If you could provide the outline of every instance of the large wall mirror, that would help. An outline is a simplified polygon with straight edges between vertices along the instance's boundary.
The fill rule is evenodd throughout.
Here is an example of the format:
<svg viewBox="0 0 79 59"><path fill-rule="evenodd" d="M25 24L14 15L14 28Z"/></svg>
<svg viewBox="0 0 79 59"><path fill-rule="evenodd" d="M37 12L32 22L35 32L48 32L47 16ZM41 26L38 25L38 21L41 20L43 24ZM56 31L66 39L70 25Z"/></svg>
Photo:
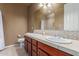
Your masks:
<svg viewBox="0 0 79 59"><path fill-rule="evenodd" d="M57 4L45 4L41 5L41 8L35 12L34 17L34 21L33 26L34 24L34 29L38 29L49 30L57 30L70 31L79 31L79 4L73 4L75 3L71 4L64 4L61 3Z"/></svg>

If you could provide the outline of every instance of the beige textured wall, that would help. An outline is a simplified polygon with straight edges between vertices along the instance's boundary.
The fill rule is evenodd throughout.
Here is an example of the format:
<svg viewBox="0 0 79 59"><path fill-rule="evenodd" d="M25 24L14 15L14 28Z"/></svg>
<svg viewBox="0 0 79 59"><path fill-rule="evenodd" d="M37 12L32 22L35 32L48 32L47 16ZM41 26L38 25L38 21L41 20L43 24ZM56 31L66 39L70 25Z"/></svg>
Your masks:
<svg viewBox="0 0 79 59"><path fill-rule="evenodd" d="M8 5L3 6L0 8L2 8L3 18L4 31L5 37L5 45L11 45L17 42L17 36L18 34L22 34L22 35L26 33L27 31L27 8L24 6Z"/></svg>

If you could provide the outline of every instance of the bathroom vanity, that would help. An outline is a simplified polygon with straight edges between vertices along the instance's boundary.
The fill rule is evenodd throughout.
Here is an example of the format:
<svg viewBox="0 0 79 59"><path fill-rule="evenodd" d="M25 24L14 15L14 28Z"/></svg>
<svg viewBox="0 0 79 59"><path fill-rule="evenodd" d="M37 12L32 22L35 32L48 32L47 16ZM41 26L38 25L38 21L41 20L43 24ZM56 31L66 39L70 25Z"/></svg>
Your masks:
<svg viewBox="0 0 79 59"><path fill-rule="evenodd" d="M58 7L58 9L53 10L52 13L46 14L48 13L44 14L45 13L40 11L42 11L42 9L38 9L40 10L33 12L35 13L32 13L36 15L32 15L32 18L34 18L32 25L33 23L33 28L32 26L28 26L34 29L33 32L34 31L33 33L26 33L25 38L25 46L24 46L26 50L27 53L31 56L70 56L74 55L75 56L79 56L79 40L76 39L79 39L78 34L79 36L78 30L79 32L79 15L78 17L79 13L79 8L78 6L79 4L64 4L62 5L58 5L61 7ZM57 36L61 36L66 38L64 39L68 39L71 38L72 40L72 42L71 43L67 43L71 41L68 40L65 40L65 42L62 38L58 38L60 39L54 37L53 39L47 39L45 35L45 33L48 35ZM40 30L35 31L34 30L35 30L38 29ZM35 33L40 33L38 34L33 34ZM48 31L45 31L46 30ZM75 39L77 40L74 40Z"/></svg>
<svg viewBox="0 0 79 59"><path fill-rule="evenodd" d="M72 54L66 52L51 46L46 44L47 43L43 42L37 38L32 37L27 35L23 36L25 37L25 42L24 40L25 47L24 45L26 52L27 52L29 56L72 56ZM41 38L41 37L40 36L40 38Z"/></svg>

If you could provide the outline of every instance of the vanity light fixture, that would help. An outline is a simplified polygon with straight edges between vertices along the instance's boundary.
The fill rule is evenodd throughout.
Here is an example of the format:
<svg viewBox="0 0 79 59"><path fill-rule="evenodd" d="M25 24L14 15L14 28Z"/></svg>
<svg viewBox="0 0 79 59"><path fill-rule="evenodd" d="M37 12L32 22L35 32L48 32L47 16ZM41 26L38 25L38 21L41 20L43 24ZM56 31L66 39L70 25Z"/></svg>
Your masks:
<svg viewBox="0 0 79 59"><path fill-rule="evenodd" d="M39 7L43 7L43 3L39 3L38 5Z"/></svg>
<svg viewBox="0 0 79 59"><path fill-rule="evenodd" d="M52 3L48 3L47 6L48 7L52 7Z"/></svg>
<svg viewBox="0 0 79 59"><path fill-rule="evenodd" d="M52 11L52 5L54 4L50 3L41 3L39 4L38 4L40 8L42 8L44 12L44 14L48 14L49 12L49 15Z"/></svg>
<svg viewBox="0 0 79 59"><path fill-rule="evenodd" d="M39 6L42 7L47 8L52 7L52 3L40 3Z"/></svg>

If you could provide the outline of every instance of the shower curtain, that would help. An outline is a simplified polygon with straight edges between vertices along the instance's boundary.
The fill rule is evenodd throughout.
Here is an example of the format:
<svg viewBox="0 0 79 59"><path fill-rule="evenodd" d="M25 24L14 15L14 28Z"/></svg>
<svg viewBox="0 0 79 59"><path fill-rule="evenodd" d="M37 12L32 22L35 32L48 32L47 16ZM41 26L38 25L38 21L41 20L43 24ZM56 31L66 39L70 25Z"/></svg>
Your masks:
<svg viewBox="0 0 79 59"><path fill-rule="evenodd" d="M4 34L3 27L2 16L1 9L0 12L0 50L4 49L5 46L4 41Z"/></svg>
<svg viewBox="0 0 79 59"><path fill-rule="evenodd" d="M75 4L70 3L69 4L65 4L64 7L64 30L69 31L79 31L79 4L73 3Z"/></svg>

